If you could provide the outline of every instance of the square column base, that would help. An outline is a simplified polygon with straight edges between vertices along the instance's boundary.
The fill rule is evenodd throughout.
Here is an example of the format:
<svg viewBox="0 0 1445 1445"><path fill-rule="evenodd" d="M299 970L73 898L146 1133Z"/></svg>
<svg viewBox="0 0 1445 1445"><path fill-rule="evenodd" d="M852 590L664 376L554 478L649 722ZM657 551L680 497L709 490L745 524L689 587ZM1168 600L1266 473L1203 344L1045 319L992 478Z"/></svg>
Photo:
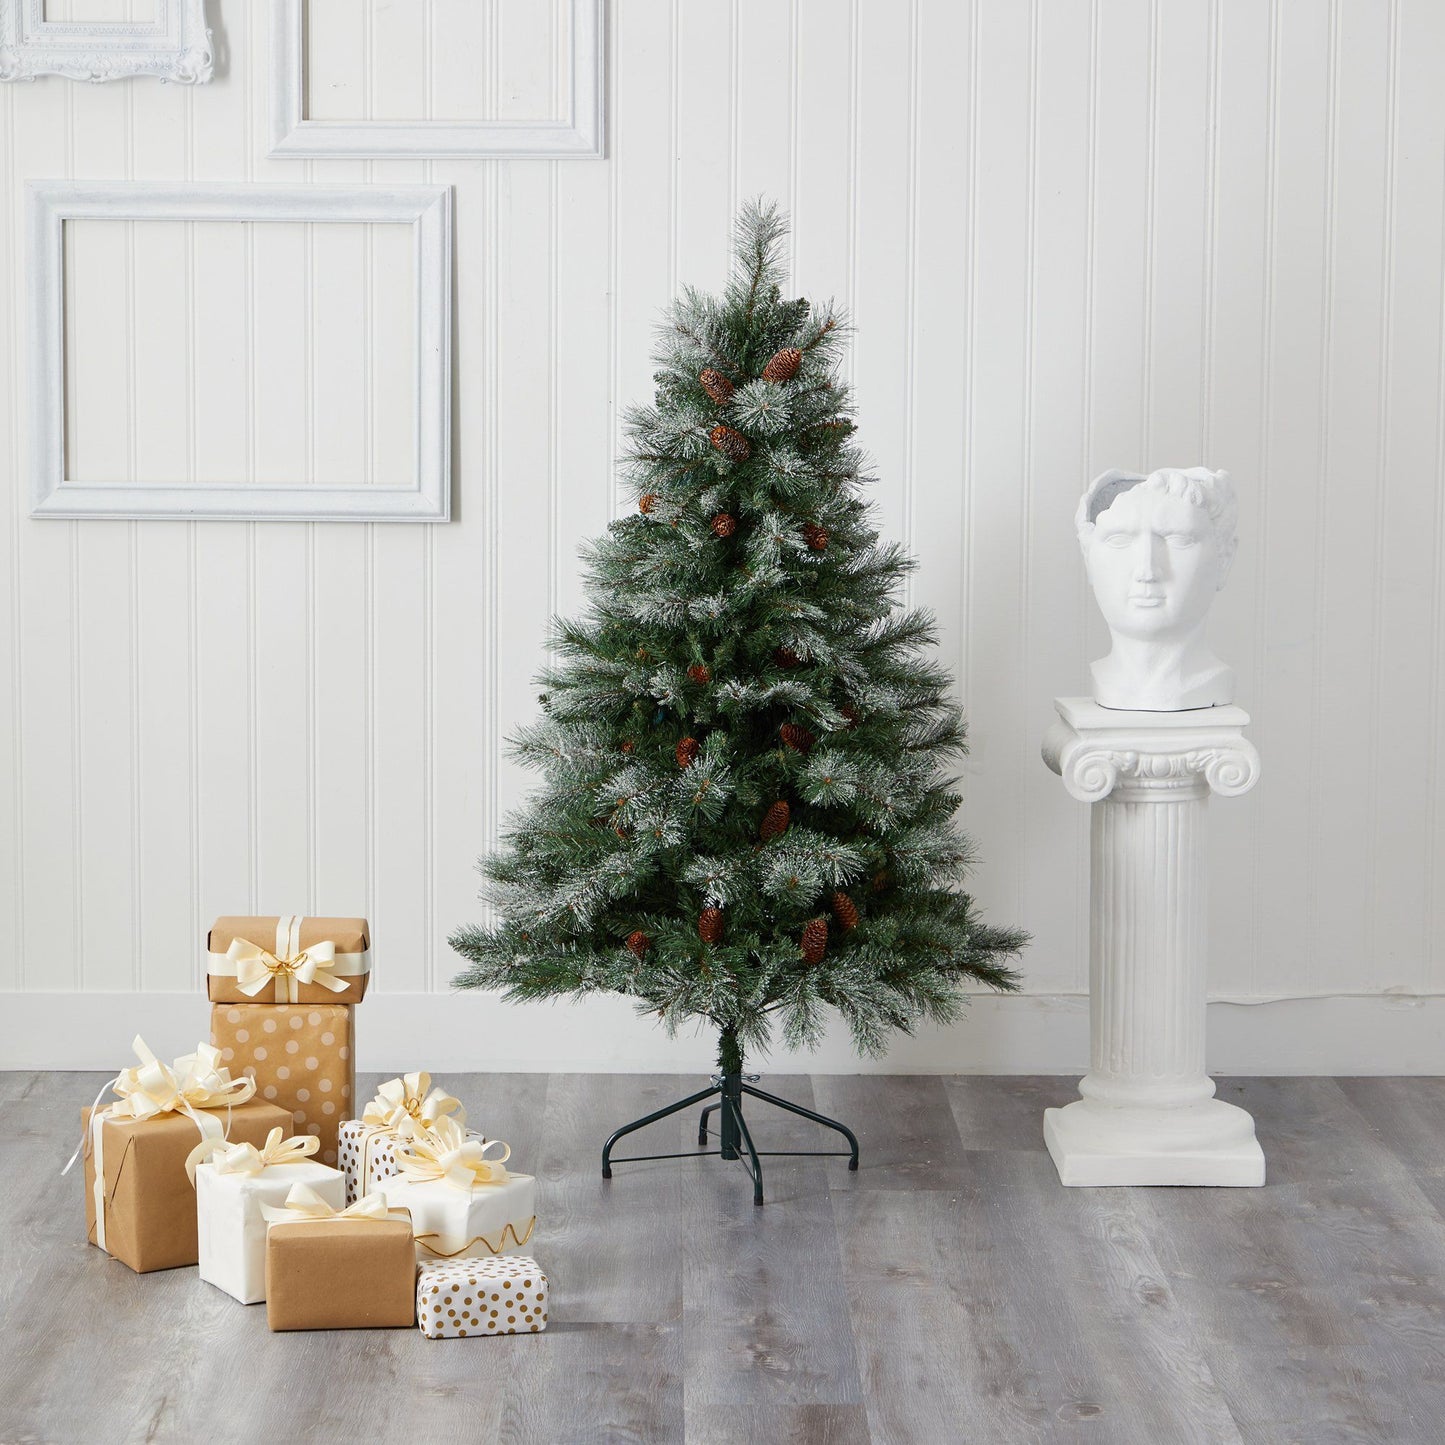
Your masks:
<svg viewBox="0 0 1445 1445"><path fill-rule="evenodd" d="M1184 1186L1261 1187L1265 1181L1265 1159L1248 1112L1216 1098L1181 1108L1107 1107L1084 1098L1065 1107L1045 1110L1044 1136L1062 1184L1071 1187L1136 1186Z"/></svg>

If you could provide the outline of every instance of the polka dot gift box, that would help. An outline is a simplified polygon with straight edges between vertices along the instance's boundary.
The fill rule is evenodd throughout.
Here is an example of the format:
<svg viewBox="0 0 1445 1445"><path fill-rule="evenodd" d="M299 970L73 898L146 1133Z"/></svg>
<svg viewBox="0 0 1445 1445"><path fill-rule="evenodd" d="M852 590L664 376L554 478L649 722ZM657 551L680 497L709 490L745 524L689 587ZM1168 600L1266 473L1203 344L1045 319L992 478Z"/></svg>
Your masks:
<svg viewBox="0 0 1445 1445"><path fill-rule="evenodd" d="M486 1259L468 1258L421 1266L417 1287L417 1318L422 1334L431 1339L487 1335L535 1333L545 1330L548 1318L548 1279L533 1258L515 1255Z"/></svg>
<svg viewBox="0 0 1445 1445"><path fill-rule="evenodd" d="M318 1137L318 1162L335 1167L338 1161L338 1132L340 1123L352 1114L355 1077L352 1007L345 1005L281 1005L269 1003L213 1003L211 1013L211 1039L233 1076L246 1075L256 1080L256 1098L290 1112L293 1133Z"/></svg>

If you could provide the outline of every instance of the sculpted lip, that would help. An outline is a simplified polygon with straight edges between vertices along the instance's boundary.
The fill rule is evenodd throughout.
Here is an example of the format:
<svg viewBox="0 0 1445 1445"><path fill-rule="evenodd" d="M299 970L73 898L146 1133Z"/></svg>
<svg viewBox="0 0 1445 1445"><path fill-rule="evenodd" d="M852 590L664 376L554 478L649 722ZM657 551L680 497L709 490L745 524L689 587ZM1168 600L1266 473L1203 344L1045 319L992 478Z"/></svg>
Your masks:
<svg viewBox="0 0 1445 1445"><path fill-rule="evenodd" d="M1129 599L1133 605L1143 607L1157 607L1162 605L1165 600L1164 595L1157 593L1136 593L1130 595Z"/></svg>

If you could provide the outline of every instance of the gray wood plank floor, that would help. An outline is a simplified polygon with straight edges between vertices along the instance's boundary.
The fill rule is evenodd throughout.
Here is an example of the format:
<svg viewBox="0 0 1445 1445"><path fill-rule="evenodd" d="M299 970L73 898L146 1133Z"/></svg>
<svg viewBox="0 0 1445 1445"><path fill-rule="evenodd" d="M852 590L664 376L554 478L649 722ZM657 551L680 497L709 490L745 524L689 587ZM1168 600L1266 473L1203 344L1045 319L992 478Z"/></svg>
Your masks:
<svg viewBox="0 0 1445 1445"><path fill-rule="evenodd" d="M695 1077L484 1075L448 1079L483 1128L512 1142L515 1161L541 1179L535 1252L553 1281L552 1326L540 1337L427 1342L416 1330L270 1335L263 1307L244 1308L185 1269L139 1277L85 1244L80 1181L58 1174L100 1075L0 1073L0 1311L0 1442L208 1441L818 1442L822 1445L991 1442L1439 1442L1445 1430L1445 1079L1227 1080L1220 1093L1253 1111L1270 1165L1263 1190L1061 1190L1040 1139L1040 1111L1075 1096L1072 1078L772 1077L766 1087L852 1123L864 1150L856 1176L839 1160L765 1160L769 1203L757 1210L741 1166L714 1160L621 1164L610 1184L599 1179L599 1147L609 1129L700 1086ZM749 1113L760 1148L832 1148L811 1125L757 1105ZM696 1146L691 1112L630 1141L642 1152Z"/></svg>

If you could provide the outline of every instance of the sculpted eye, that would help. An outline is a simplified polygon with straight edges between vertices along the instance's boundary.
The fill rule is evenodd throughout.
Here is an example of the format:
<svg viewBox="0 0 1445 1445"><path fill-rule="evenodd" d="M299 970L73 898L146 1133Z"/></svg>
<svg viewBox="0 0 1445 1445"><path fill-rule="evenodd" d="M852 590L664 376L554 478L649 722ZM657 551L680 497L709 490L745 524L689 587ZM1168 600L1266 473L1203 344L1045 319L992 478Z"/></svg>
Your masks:
<svg viewBox="0 0 1445 1445"><path fill-rule="evenodd" d="M1186 533L1171 533L1167 535L1167 541L1170 546L1176 548L1188 548L1197 545L1200 539L1196 534L1184 532Z"/></svg>
<svg viewBox="0 0 1445 1445"><path fill-rule="evenodd" d="M1105 545L1117 548L1127 547L1132 539L1128 532L1116 532L1105 533L1102 539Z"/></svg>

